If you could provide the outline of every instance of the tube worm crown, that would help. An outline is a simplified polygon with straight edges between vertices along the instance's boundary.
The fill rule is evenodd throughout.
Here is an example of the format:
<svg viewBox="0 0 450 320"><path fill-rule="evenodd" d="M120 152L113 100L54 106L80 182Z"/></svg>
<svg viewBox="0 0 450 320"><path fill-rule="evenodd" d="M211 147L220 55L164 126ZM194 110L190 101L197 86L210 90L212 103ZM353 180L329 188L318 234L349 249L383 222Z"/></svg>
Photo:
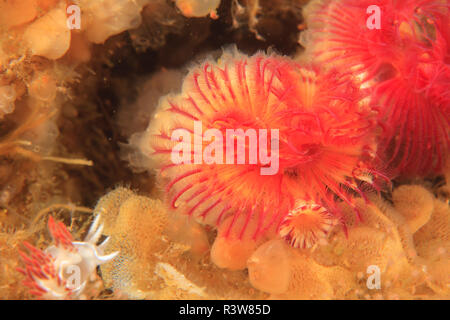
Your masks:
<svg viewBox="0 0 450 320"><path fill-rule="evenodd" d="M193 69L186 77L180 94L167 96L161 100L159 108L145 133L141 134L138 142L142 152L156 161L160 180L165 187L170 205L174 208L214 226L229 216L234 216L228 230L231 230L240 216L245 215L246 221L238 234L242 236L251 218L255 216L259 222L253 237L261 235L274 223L278 225L294 206L297 199L314 202L325 207L335 215L339 216L336 199L352 204L352 197L358 193L363 194L358 183L361 179L374 183L373 175L368 173L370 154L373 150L375 121L373 112L361 103L363 97L348 75L331 72L325 73L313 66L302 67L286 57L259 53L250 57L237 53L225 53L218 62L208 61ZM221 136L225 137L228 129L242 129L244 134L243 148L239 150L239 138L235 139L237 154L241 150L250 158L256 149L251 145L249 130L278 129L279 138L263 142L269 145L278 144L279 169L274 175L261 175L261 169L268 166L258 154L255 163L196 163L192 161L176 164L171 161L171 154L174 147L180 144L180 139L172 139L172 131L182 128L195 137L181 142L190 149L189 159L193 161L198 154L195 148L199 143L204 151ZM200 122L203 130L215 129L214 142L197 139L194 124ZM228 148L222 145L216 150L223 158Z"/></svg>
<svg viewBox="0 0 450 320"><path fill-rule="evenodd" d="M407 0L403 1L387 0L368 1L343 0L339 1L324 1L309 17L312 27L310 33L313 43L313 55L324 62L345 70L350 70L363 80L364 86L372 89L372 103L379 111L379 122L383 128L378 154L384 163L384 167L398 174L416 174L423 175L441 171L448 153L450 142L450 98L448 88L450 81L450 67L449 20L450 6L447 1L433 0ZM368 17L367 8L375 4L379 9L380 28L370 29L366 25Z"/></svg>

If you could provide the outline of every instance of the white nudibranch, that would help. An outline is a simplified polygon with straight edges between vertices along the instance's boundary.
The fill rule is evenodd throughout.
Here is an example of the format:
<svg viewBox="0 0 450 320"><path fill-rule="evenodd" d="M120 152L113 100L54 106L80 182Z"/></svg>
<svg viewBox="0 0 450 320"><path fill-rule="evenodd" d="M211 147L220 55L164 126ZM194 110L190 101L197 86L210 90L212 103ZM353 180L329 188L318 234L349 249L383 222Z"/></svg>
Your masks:
<svg viewBox="0 0 450 320"><path fill-rule="evenodd" d="M22 258L25 263L25 268L18 268L18 271L27 276L23 284L30 289L30 293L41 299L77 299L83 291L90 278L96 271L97 266L112 260L119 252L115 252L107 255L103 255L104 248L109 238L106 238L101 244L97 245L98 240L102 234L103 224L100 224L100 215L97 215L88 232L84 241L74 241L70 233L62 222L57 222L50 216L48 223L48 227L53 240L54 244L42 251L24 241L24 246L28 249L29 254L19 251Z"/></svg>

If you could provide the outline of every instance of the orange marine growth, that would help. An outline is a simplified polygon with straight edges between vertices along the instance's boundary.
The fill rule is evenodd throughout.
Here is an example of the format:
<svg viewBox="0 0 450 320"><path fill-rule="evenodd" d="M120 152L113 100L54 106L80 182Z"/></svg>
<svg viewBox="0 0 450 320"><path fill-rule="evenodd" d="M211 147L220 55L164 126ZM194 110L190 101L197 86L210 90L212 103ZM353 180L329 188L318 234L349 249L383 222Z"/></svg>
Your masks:
<svg viewBox="0 0 450 320"><path fill-rule="evenodd" d="M348 76L333 72L325 73L314 67L304 67L283 56L258 54L250 57L237 53L225 54L216 62L207 62L191 71L185 79L181 94L169 96L161 100L159 108L145 133L141 136L139 144L144 153L158 164L161 182L165 185L169 203L173 208L200 219L211 225L217 225L227 217L232 216L228 229L228 234L241 216L245 216L245 223L240 223L238 234L243 235L250 220L257 219L255 238L263 234L274 224L278 227L293 208L297 199L314 202L323 207L335 216L341 217L335 201L344 201L357 210L352 199L357 193L364 197L358 182L362 179L376 186L369 164L374 139L373 130L375 123L372 112L361 103L362 97ZM234 133L230 140L230 132Z"/></svg>

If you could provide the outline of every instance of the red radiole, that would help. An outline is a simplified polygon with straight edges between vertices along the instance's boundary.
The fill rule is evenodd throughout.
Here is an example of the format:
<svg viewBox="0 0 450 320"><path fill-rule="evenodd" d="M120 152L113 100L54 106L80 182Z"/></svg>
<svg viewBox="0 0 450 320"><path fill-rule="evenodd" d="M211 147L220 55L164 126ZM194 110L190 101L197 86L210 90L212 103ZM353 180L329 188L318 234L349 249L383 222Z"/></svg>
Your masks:
<svg viewBox="0 0 450 320"><path fill-rule="evenodd" d="M271 226L279 227L298 199L312 202L325 208L338 219L341 215L336 202L344 201L358 211L352 200L356 194L364 195L360 187L360 179L375 185L374 172L370 166L371 156L374 152L376 120L375 113L362 103L363 97L349 76L332 72L324 72L313 66L304 67L285 57L274 55L267 56L260 53L250 57L236 53L225 53L219 62L206 62L193 70L186 76L181 94L169 96L161 100L159 108L140 142L141 147L157 164L160 180L165 187L169 204L175 209L212 225L217 225L227 217L232 217L227 233L233 229L239 217L245 217L245 222L238 233L242 236L250 220L258 220L254 237L262 236ZM201 121L204 131L213 129L226 137L226 130L239 128L243 130L277 129L279 133L279 170L274 175L261 175L261 168L268 166L262 162L240 164L172 163L171 156L172 150L180 142L171 140L172 131L182 128L193 135L195 121ZM246 139L245 150L247 155L251 147ZM190 150L196 150L192 140Z"/></svg>

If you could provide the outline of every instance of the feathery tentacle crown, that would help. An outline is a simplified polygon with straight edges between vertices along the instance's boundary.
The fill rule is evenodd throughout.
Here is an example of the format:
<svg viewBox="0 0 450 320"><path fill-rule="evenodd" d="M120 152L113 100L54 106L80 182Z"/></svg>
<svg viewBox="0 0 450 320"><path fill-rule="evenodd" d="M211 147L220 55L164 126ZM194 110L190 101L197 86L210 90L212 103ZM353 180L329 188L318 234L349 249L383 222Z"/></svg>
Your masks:
<svg viewBox="0 0 450 320"><path fill-rule="evenodd" d="M348 76L330 72L324 74L314 67L302 67L285 57L274 55L267 56L261 53L249 57L236 53L224 53L217 63L207 62L191 71L186 77L181 93L163 98L157 112L140 141L141 149L155 161L171 207L198 218L211 225L219 224L227 216L233 215L230 231L238 217L245 215L246 222L238 234L242 235L253 216L258 224L254 237L260 236L272 226L280 224L299 199L316 203L327 208L336 216L340 216L335 199L340 199L354 207L352 197L358 193L363 196L359 183L359 179L374 182L368 163L374 142L373 128L375 124L371 111L361 103L362 97ZM261 169L268 166L259 153L254 163L226 164L225 156L228 146L221 146L223 164L211 163L195 163L196 145L200 144L203 151L213 141L196 136L195 121L202 123L202 132L211 129L225 137L228 129L279 130L279 135L275 140L267 137L266 145L278 144L279 169L273 175L261 175ZM172 163L171 158L172 150L179 142L189 145L191 163ZM186 129L194 138L172 141L172 132L180 128ZM245 147L238 151L245 152L248 160L256 150L246 138ZM234 138L231 148L235 151Z"/></svg>
<svg viewBox="0 0 450 320"><path fill-rule="evenodd" d="M339 68L352 71L365 82L364 87L373 89L372 104L379 109L379 122L384 128L378 153L386 167L398 174L418 174L422 175L441 171L448 153L450 144L450 93L448 89L450 82L450 48L449 23L450 5L448 1L434 0L405 0L401 1L389 0L343 0L339 1L323 1L309 17L310 31L312 54L321 61ZM375 5L380 8L380 28L369 29L366 24L368 18L367 7Z"/></svg>

